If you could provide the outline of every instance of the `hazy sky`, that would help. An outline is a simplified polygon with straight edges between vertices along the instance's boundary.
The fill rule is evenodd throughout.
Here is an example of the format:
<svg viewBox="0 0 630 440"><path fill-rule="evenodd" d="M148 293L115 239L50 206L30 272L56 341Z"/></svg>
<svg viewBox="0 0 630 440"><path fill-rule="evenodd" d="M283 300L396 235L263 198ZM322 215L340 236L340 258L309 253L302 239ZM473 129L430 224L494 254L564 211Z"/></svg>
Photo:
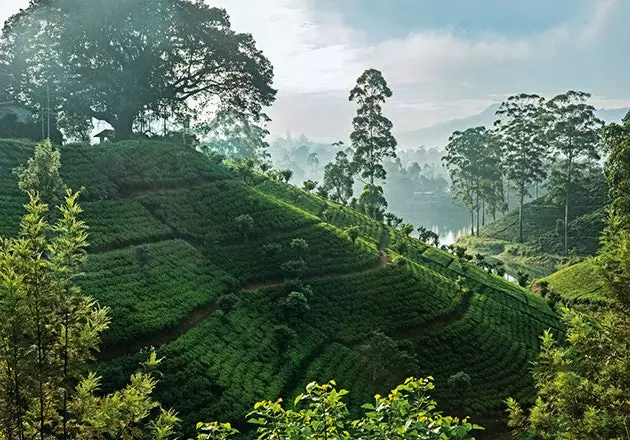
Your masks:
<svg viewBox="0 0 630 440"><path fill-rule="evenodd" d="M255 0L207 0L212 4L226 8L237 31L251 32L274 66L279 97L270 112L272 134L284 134L289 128L296 135L303 131L310 138L327 141L346 138L351 128L354 106L347 99L348 92L364 69L373 67L382 71L395 95L386 109L397 131L406 131L446 120L477 113L511 93L526 92L553 94L576 88L591 92L598 107L618 107L630 104L630 91L627 80L630 67L630 0ZM27 0L0 0L0 21L27 4Z"/></svg>

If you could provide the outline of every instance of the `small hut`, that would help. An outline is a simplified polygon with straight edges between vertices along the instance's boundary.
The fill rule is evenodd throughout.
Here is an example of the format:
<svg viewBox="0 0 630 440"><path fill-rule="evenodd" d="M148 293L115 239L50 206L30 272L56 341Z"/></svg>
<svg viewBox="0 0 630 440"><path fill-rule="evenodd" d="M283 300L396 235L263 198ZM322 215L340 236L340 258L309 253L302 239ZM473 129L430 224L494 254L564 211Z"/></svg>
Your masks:
<svg viewBox="0 0 630 440"><path fill-rule="evenodd" d="M105 129L99 133L94 136L94 138L99 138L99 143L102 143L109 140L114 136L115 132L114 130L109 129Z"/></svg>

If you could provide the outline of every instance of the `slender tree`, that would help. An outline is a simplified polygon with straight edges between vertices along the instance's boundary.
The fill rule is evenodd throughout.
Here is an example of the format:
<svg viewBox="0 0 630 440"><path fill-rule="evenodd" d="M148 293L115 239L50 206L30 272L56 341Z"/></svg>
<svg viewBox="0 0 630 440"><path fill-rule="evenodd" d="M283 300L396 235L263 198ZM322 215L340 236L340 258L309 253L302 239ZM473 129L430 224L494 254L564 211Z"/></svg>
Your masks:
<svg viewBox="0 0 630 440"><path fill-rule="evenodd" d="M369 194L378 192L372 188L377 186L375 182L386 178L386 172L383 166L384 159L388 157L392 158L396 157L396 147L397 143L391 132L393 126L390 120L382 114L382 106L387 98L391 97L392 93L380 71L373 69L368 69L358 78L357 83L350 93L349 100L357 103L358 107L357 114L353 120L353 131L350 136L354 150L353 162L356 170L361 178L368 179L367 183L370 187Z"/></svg>
<svg viewBox="0 0 630 440"><path fill-rule="evenodd" d="M534 364L533 377L538 393L535 403L529 412L523 410L513 398L508 400L510 424L516 431L524 434L522 438L579 440L584 439L630 439L630 199L630 116L629 112L622 125L614 124L605 128L604 135L609 155L606 166L606 174L612 199L607 226L602 236L602 249L599 257L595 262L604 281L602 292L612 299L610 306L589 316L572 309L561 309L567 330L564 344L558 344L548 330L542 337L542 348L538 361Z"/></svg>
<svg viewBox="0 0 630 440"><path fill-rule="evenodd" d="M569 238L568 229L571 197L576 175L584 168L585 162L599 160L602 144L600 132L604 122L597 118L594 106L587 104L590 94L579 91L569 91L548 101L546 105L547 133L549 145L561 160L558 169L561 174L561 179L553 179L564 194L564 253L568 256L569 246Z"/></svg>
<svg viewBox="0 0 630 440"><path fill-rule="evenodd" d="M486 180L496 180L496 175L499 169L498 157L493 150L494 148L492 133L484 127L474 127L461 132L457 131L449 138L449 142L446 148L446 154L442 159L448 170L451 178L453 189L453 196L468 209L471 217L471 226L472 234L475 235L475 208L477 211L477 236L479 232L481 199L484 195L484 189L486 185Z"/></svg>
<svg viewBox="0 0 630 440"><path fill-rule="evenodd" d="M502 103L496 113L498 117L495 125L498 136L502 146L502 152L505 173L507 178L517 192L519 199L519 226L518 241L523 243L523 209L525 197L529 194L528 189L533 183L540 182L546 177L544 162L548 152L548 148L544 131L544 114L543 109L544 99L537 95L520 94L512 96Z"/></svg>

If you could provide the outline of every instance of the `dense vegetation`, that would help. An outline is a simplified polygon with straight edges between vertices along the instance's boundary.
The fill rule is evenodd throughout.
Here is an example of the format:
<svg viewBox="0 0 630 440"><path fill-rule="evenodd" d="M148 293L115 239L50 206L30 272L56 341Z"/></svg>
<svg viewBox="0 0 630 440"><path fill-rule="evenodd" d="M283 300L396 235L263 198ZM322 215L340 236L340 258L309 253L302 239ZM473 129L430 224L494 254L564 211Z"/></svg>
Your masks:
<svg viewBox="0 0 630 440"><path fill-rule="evenodd" d="M630 175L630 112L620 124L612 124L606 127L603 134L606 142L608 156L605 169L612 201L609 207L605 230L602 236L602 247L597 258L575 268L588 264L591 268L580 278L581 272L565 273L555 281L567 294L566 284L559 283L571 274L577 275L572 281L576 284L591 282L590 288L600 287L593 306L593 292L574 296L570 301L588 301L588 307L560 308L568 329L566 344L559 344L551 334L545 332L540 356L533 368L533 376L537 390L537 399L531 410L524 409L513 399L508 400L510 423L519 439L548 439L565 438L570 440L587 438L600 439L622 439L628 437L630 422L630 293L630 221L628 184ZM546 284L539 284L540 289L554 302L565 299ZM606 303L597 302L598 297L607 299ZM593 276L593 265L598 276Z"/></svg>
<svg viewBox="0 0 630 440"><path fill-rule="evenodd" d="M268 179L249 185L223 167L188 149L172 144L141 142L92 147L68 146L61 148L61 174L65 183L85 187L84 217L93 228L91 254L80 282L83 290L111 308L112 328L103 334L105 344L97 370L105 375L105 390L115 390L147 355L137 350L154 345L165 359L159 367L164 375L155 389L156 399L178 411L187 430L198 420L230 420L242 429L244 416L255 400L294 396L311 380L326 382L332 378L350 389L348 404L352 412L376 392L386 392L409 375L435 375L435 396L449 409L484 415L502 409L502 400L511 394L529 400L533 390L527 367L538 351L538 336L548 327L560 331L559 321L544 300L451 255L357 212L291 186ZM369 338L376 330L390 339L399 362L387 363L375 373L373 355L379 352ZM27 158L33 146L6 141L0 152L0 159L11 169ZM308 306L297 314L279 313L291 291L303 292ZM447 386L450 377L462 370L470 377L471 386L460 390ZM11 191L15 213L6 216L6 222L20 218L23 195ZM90 165L91 175L63 165L65 158ZM237 217L249 214L254 222L244 236ZM16 176L6 175L6 183L15 182ZM355 226L359 237L351 238Z"/></svg>

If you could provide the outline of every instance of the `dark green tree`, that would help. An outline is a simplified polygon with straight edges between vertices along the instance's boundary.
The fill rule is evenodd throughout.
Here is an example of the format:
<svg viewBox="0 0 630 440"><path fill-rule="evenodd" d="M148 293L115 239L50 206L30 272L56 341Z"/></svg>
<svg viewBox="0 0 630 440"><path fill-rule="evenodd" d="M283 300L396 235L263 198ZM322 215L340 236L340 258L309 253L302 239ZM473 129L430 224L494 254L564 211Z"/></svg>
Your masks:
<svg viewBox="0 0 630 440"><path fill-rule="evenodd" d="M356 226L350 226L352 227L348 227L345 231L352 243L354 245L357 239L360 235L360 231L358 227Z"/></svg>
<svg viewBox="0 0 630 440"><path fill-rule="evenodd" d="M358 107L357 114L353 121L353 131L350 136L354 150L354 156L353 161L357 171L362 178L368 179L368 183L374 187L376 179L385 180L386 174L382 164L385 158L396 158L396 149L397 143L391 132L393 126L390 120L382 115L382 106L387 98L391 97L392 93L380 71L373 69L368 69L358 78L357 83L350 93L349 100L357 103Z"/></svg>
<svg viewBox="0 0 630 440"><path fill-rule="evenodd" d="M569 246L569 215L571 199L571 195L574 190L574 182L588 163L599 159L602 147L601 130L603 123L595 114L595 107L586 103L591 94L579 91L571 91L554 97L546 103L547 134L549 144L559 161L559 165L556 169L562 176L557 179L551 179L556 190L564 193L564 253L568 256Z"/></svg>
<svg viewBox="0 0 630 440"><path fill-rule="evenodd" d="M534 367L533 375L538 394L534 405L528 413L513 399L507 400L511 425L522 439L565 439L570 440L593 439L626 439L630 432L630 210L630 193L628 189L630 173L630 112L622 125L612 124L605 129L604 136L609 155L606 165L606 173L612 199L606 228L602 236L602 251L596 262L604 282L605 293L612 299L611 307L587 315L576 310L561 308L566 328L566 344L558 344L549 330L543 335L541 353Z"/></svg>
<svg viewBox="0 0 630 440"><path fill-rule="evenodd" d="M234 223L237 229L242 236L245 242L247 242L249 235L254 229L254 219L248 214L243 214L235 217Z"/></svg>
<svg viewBox="0 0 630 440"><path fill-rule="evenodd" d="M497 153L495 140L491 132L484 127L473 127L462 132L458 131L453 133L446 148L446 154L442 159L450 174L453 190L453 197L461 203L470 213L472 235L475 235L475 208L477 211L477 235L479 234L480 222L480 215L483 197L490 193L494 194L496 190L496 181L500 179L500 159Z"/></svg>
<svg viewBox="0 0 630 440"><path fill-rule="evenodd" d="M353 168L361 177L368 180L359 201L364 208L365 213L376 219L382 219L387 204L382 196L383 192L382 188L375 183L376 180L385 180L387 174L383 165L383 159L396 157L396 140L392 134L392 122L383 115L382 106L387 98L391 97L392 93L381 73L375 69L367 69L359 78L355 87L351 90L349 99L358 105L357 114L352 121L353 130L350 139L354 148Z"/></svg>
<svg viewBox="0 0 630 440"><path fill-rule="evenodd" d="M0 363L4 366L0 370L0 438L23 440L27 439L116 438L165 440L173 437L173 427L177 420L173 411L165 411L150 397L157 383L149 370L160 361L153 352L143 370L133 375L128 385L122 390L105 395L100 388L100 378L94 372L86 373L87 367L100 343L100 335L109 326L108 310L99 306L95 300L83 294L75 279L86 260L87 226L78 217L82 211L77 202L78 193L68 191L64 203L58 207L59 215L54 224L49 224L44 217L48 207L32 194L17 236L0 240ZM152 413L157 417L149 420Z"/></svg>
<svg viewBox="0 0 630 440"><path fill-rule="evenodd" d="M509 182L516 190L519 197L519 225L518 242L523 242L523 208L525 197L529 194L528 189L534 184L541 182L546 176L544 164L548 154L548 144L544 128L544 99L537 95L520 94L512 96L502 103L496 113L498 118L495 122L496 131L502 146L502 153L505 175Z"/></svg>
<svg viewBox="0 0 630 440"><path fill-rule="evenodd" d="M353 196L353 185L354 183L352 167L346 155L342 150L336 153L335 161L327 164L324 168L324 180L323 187L333 196L336 201L346 204L348 199Z"/></svg>
<svg viewBox="0 0 630 440"><path fill-rule="evenodd" d="M4 60L11 96L34 108L40 107L47 88L51 91L51 109L67 129L73 129L79 120L88 125L93 118L107 122L115 128L117 138L125 139L130 136L135 123L142 125L150 118L180 118L212 105L258 119L264 106L271 104L275 97L275 91L271 86L273 75L271 64L257 48L251 35L238 33L231 29L229 18L225 10L208 6L202 2L186 0L113 0L106 2L95 0L66 0L44 1L31 1L29 7L10 18L6 23L3 34L5 42L0 48L0 59Z"/></svg>
<svg viewBox="0 0 630 440"><path fill-rule="evenodd" d="M319 182L311 180L307 180L303 182L303 188L305 191L310 193L311 192L317 187L318 183Z"/></svg>

